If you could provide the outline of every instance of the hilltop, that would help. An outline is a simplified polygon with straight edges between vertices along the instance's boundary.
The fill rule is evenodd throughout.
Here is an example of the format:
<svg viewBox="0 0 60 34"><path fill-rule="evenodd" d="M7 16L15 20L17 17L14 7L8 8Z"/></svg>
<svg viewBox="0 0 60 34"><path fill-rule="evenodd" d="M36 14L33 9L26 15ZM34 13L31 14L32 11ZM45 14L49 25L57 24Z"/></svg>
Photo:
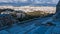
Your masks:
<svg viewBox="0 0 60 34"><path fill-rule="evenodd" d="M18 7L10 6L6 5L8 6L0 6L0 9L8 9L6 8L16 10L21 10L25 12L29 12L38 11L42 11L48 13L55 13L56 11L56 7L53 7L49 6L51 7L47 6L22 6Z"/></svg>

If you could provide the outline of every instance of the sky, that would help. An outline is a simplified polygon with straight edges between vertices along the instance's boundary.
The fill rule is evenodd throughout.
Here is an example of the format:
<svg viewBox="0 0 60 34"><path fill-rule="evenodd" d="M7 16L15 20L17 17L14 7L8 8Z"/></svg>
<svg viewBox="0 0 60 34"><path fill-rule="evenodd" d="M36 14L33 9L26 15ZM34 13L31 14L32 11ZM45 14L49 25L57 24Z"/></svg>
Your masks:
<svg viewBox="0 0 60 34"><path fill-rule="evenodd" d="M52 4L57 4L59 0L0 0L0 4L1 2L10 3L8 2L13 3L19 3L17 2L24 3L30 3L28 2L32 3L36 3L39 4L37 3L41 4L45 3Z"/></svg>
<svg viewBox="0 0 60 34"><path fill-rule="evenodd" d="M37 4L57 4L59 0L0 0L0 3L13 3L20 4L18 3L23 4L28 4L32 5Z"/></svg>

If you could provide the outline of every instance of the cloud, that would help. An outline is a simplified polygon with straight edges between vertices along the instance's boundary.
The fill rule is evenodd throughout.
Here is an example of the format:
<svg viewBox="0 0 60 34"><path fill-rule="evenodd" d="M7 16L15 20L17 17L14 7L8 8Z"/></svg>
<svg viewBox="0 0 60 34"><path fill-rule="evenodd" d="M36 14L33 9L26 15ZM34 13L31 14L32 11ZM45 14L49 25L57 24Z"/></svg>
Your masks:
<svg viewBox="0 0 60 34"><path fill-rule="evenodd" d="M0 0L0 2L14 2L12 3L19 2L27 2L29 0Z"/></svg>
<svg viewBox="0 0 60 34"><path fill-rule="evenodd" d="M59 0L52 0L52 3L57 4Z"/></svg>
<svg viewBox="0 0 60 34"><path fill-rule="evenodd" d="M23 2L27 2L29 0L19 0L17 1Z"/></svg>
<svg viewBox="0 0 60 34"><path fill-rule="evenodd" d="M10 3L8 2L13 3L18 3L18 2L22 3L26 3L30 2L31 4L31 2L35 4L35 3L38 4L48 3L49 4L57 4L59 0L0 0L0 2Z"/></svg>
<svg viewBox="0 0 60 34"><path fill-rule="evenodd" d="M51 2L47 2L45 3L51 4Z"/></svg>
<svg viewBox="0 0 60 34"><path fill-rule="evenodd" d="M42 1L40 0L34 0L33 3L36 4L42 4L46 2L44 1L40 2Z"/></svg>
<svg viewBox="0 0 60 34"><path fill-rule="evenodd" d="M57 4L58 2L58 0L32 0L34 4L42 4L46 3L51 4Z"/></svg>
<svg viewBox="0 0 60 34"><path fill-rule="evenodd" d="M9 2L14 2L11 0L0 0L0 4L2 2L8 3Z"/></svg>

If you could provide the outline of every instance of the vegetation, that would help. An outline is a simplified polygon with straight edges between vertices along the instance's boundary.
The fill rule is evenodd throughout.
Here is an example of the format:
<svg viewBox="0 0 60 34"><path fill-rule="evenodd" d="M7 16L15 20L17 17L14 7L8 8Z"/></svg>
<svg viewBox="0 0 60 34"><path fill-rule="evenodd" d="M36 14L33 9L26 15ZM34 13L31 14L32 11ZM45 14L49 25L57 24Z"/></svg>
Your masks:
<svg viewBox="0 0 60 34"><path fill-rule="evenodd" d="M23 21L32 19L40 17L43 17L49 15L49 13L46 13L42 11L35 11L33 12L28 12L26 13L26 17L22 18L18 18L19 21Z"/></svg>
<svg viewBox="0 0 60 34"><path fill-rule="evenodd" d="M35 11L33 12L27 12L27 16L28 15L36 17L40 17L48 15L49 14L42 11Z"/></svg>

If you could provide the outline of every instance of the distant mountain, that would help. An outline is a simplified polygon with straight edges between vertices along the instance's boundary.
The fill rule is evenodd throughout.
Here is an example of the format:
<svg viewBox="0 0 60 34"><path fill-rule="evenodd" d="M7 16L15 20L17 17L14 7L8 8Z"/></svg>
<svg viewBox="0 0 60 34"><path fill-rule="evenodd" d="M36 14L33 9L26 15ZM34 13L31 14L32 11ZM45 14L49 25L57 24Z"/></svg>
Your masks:
<svg viewBox="0 0 60 34"><path fill-rule="evenodd" d="M0 3L0 6L4 6L8 5L15 6L26 6L30 4L31 3Z"/></svg>
<svg viewBox="0 0 60 34"><path fill-rule="evenodd" d="M48 3L42 4L38 4L26 3L0 3L0 6L4 6L8 5L11 6L9 5L14 6L56 6L56 4L46 4Z"/></svg>
<svg viewBox="0 0 60 34"><path fill-rule="evenodd" d="M57 5L55 4L35 4L32 6L51 6L55 7Z"/></svg>

